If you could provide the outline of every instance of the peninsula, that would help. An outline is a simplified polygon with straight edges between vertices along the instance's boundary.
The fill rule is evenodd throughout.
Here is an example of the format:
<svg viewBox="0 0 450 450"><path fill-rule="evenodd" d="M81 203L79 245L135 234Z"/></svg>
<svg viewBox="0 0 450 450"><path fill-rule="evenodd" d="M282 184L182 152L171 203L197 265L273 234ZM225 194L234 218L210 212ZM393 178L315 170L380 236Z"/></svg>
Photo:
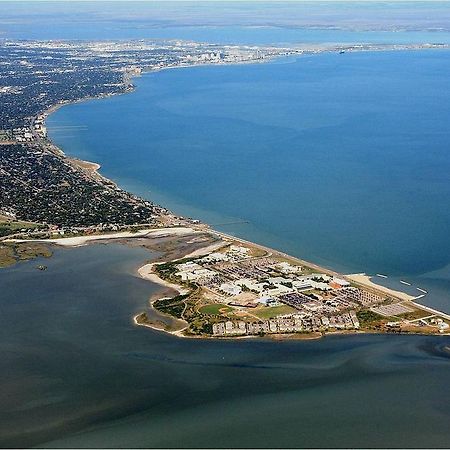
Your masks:
<svg viewBox="0 0 450 450"><path fill-rule="evenodd" d="M297 337L319 337L328 333L382 332L438 334L449 334L450 316L417 303L415 297L376 285L364 274L344 275L271 249L218 232L194 219L177 216L165 208L123 190L112 181L99 174L97 164L68 157L47 138L45 119L56 108L69 102L128 92L133 89L131 78L145 71L205 64L222 64L262 62L276 57L328 51L343 53L349 51L442 48L440 44L406 45L301 46L294 48L221 46L188 42L61 42L4 41L0 46L0 99L3 106L0 117L0 264L10 265L18 260L50 255L52 245L78 246L104 240L152 248L161 244L163 259L143 266L137 271L140 276L164 286L164 292L151 300L147 309L133 318L136 324L188 337L292 336Z"/></svg>

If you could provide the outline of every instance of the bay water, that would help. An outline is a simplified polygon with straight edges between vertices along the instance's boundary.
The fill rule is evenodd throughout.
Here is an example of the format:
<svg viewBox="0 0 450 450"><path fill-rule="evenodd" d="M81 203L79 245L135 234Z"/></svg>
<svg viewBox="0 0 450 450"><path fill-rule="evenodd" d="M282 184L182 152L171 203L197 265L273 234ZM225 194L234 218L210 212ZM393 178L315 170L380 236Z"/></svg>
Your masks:
<svg viewBox="0 0 450 450"><path fill-rule="evenodd" d="M136 90L130 94L65 106L48 118L50 138L68 154L100 163L102 172L125 188L168 207L177 213L201 219L220 230L267 245L344 272L382 273L392 277L391 284L406 276L417 296L416 286L429 290L428 303L450 311L450 210L447 206L450 195L450 128L450 89L448 83L450 52L446 50L370 52L340 54L330 53L277 60L273 63L185 68L151 73L135 79Z"/></svg>

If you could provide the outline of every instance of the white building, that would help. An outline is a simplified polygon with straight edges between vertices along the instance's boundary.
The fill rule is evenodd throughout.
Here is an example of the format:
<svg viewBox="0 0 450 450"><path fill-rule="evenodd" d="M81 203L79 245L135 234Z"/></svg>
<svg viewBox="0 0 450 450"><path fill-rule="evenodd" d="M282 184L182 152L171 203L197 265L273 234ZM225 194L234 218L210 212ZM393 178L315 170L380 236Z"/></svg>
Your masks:
<svg viewBox="0 0 450 450"><path fill-rule="evenodd" d="M239 294L242 292L242 288L233 283L225 283L221 284L219 289L223 292L228 295L234 296Z"/></svg>

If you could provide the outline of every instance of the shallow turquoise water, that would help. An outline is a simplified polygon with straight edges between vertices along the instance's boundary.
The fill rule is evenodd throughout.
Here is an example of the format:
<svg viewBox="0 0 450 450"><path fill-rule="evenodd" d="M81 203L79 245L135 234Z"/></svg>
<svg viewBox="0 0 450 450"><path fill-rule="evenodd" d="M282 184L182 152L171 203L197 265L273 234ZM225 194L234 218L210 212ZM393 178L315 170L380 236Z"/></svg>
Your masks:
<svg viewBox="0 0 450 450"><path fill-rule="evenodd" d="M119 447L224 448L247 447L290 448L449 447L449 338L410 336L360 336L327 338L317 341L292 341L248 340L228 341L181 339L132 325L132 315L143 310L155 286L133 275L134 270L150 258L149 252L117 245L97 245L66 250L58 249L53 257L43 262L49 267L45 272L36 270L37 260L0 271L0 447Z"/></svg>
<svg viewBox="0 0 450 450"><path fill-rule="evenodd" d="M450 156L449 147L450 89L447 80L450 69L450 51L429 51L338 54L325 54L278 61L267 64L216 67L201 67L148 74L136 80L137 90L132 94L63 107L48 119L50 137L69 154L100 162L103 173L127 188L183 214L201 218L227 232L258 241L340 270L416 277L442 268L450 263L450 209L446 207L450 194ZM250 223L219 226L236 220ZM441 307L450 304L448 297L441 301ZM82 126L70 130L59 126Z"/></svg>

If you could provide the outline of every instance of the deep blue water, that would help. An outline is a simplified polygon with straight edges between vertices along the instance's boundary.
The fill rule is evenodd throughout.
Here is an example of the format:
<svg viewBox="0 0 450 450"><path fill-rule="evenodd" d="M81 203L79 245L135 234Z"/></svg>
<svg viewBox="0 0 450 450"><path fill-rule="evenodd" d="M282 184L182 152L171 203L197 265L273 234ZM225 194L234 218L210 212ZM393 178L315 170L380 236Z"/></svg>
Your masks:
<svg viewBox="0 0 450 450"><path fill-rule="evenodd" d="M70 154L103 163L102 172L129 188L180 212L204 219L220 228L345 271L364 270L397 275L430 290L426 303L450 311L449 218L448 89L449 57L448 52L324 55L255 66L197 68L162 72L137 79L135 94L64 107L49 119L52 138ZM131 317L142 309L157 287L132 275L150 257L147 252L115 245L99 245L55 252L44 272L36 270L36 260L0 270L0 447L291 447L449 447L449 337L391 336L333 337L311 342L254 340L222 341L181 340L132 325ZM216 5L197 4L165 6L157 2L111 4L84 2L8 2L0 5L0 37L34 39L84 39L177 38L251 44L294 42L450 42L448 32L360 32L281 26L285 19L348 26L372 26L379 29L405 24L418 30L448 24L448 7L445 3L355 4L288 5L293 15L251 5L251 15L234 14L243 4L228 4L214 16ZM265 28L253 27L268 17L280 26ZM249 224L221 226L216 224L248 219ZM399 289L397 276L385 282ZM83 126L62 131L59 126Z"/></svg>
<svg viewBox="0 0 450 450"><path fill-rule="evenodd" d="M63 107L48 119L50 137L69 154L101 163L103 173L133 191L161 203L179 213L201 218L225 231L269 245L346 272L354 271L412 277L420 283L432 271L440 270L441 289L434 304L448 309L450 292L446 293L449 281L448 272L442 269L450 263L450 209L446 206L450 197L450 132L448 125L450 114L450 51L427 51L326 54L283 60L267 64L193 68L152 73L135 80L138 89L132 94ZM249 224L221 225L219 224L247 220Z"/></svg>
<svg viewBox="0 0 450 450"><path fill-rule="evenodd" d="M44 262L49 268L45 271L36 270L37 260L24 263L0 271L0 447L118 447L225 448L248 447L288 448L449 447L449 395L450 339L446 337L375 335L327 338L317 341L295 341L245 340L231 341L180 339L133 325L131 317L144 309L148 298L155 290L155 286L133 275L135 269L152 257L147 251L116 245L95 245L68 250L56 250L54 256Z"/></svg>

